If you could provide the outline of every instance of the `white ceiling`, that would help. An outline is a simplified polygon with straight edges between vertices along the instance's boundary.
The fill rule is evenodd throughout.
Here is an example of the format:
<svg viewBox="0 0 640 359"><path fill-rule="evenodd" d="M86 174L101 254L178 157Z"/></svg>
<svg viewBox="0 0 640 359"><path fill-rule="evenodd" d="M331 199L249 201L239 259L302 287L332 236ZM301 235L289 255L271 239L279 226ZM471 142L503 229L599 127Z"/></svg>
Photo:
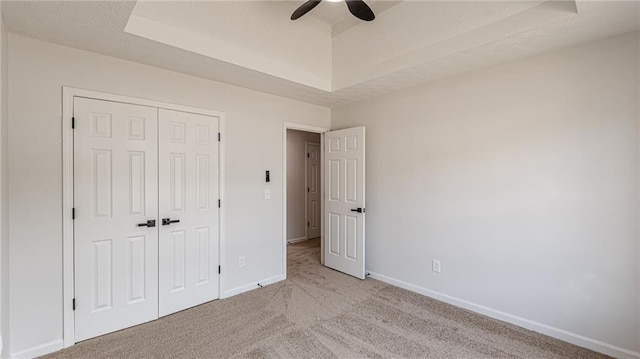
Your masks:
<svg viewBox="0 0 640 359"><path fill-rule="evenodd" d="M202 2L188 1L166 2L98 1L3 1L2 10L8 27L11 32L73 47L321 105L334 107L480 68L588 41L640 29L640 1L448 1L368 1L378 17L371 23L360 22L352 17L343 3L322 3L306 16L294 22L289 20L290 14L302 1L267 1Z"/></svg>

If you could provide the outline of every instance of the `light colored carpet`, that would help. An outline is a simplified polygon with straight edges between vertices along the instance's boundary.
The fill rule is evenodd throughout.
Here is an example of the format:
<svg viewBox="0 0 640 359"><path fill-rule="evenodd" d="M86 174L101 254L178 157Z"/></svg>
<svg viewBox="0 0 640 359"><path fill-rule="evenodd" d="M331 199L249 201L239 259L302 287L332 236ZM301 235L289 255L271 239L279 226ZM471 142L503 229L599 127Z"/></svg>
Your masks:
<svg viewBox="0 0 640 359"><path fill-rule="evenodd" d="M321 266L319 260L319 240L288 245L288 280L227 299L208 303L152 322L86 341L48 356L48 358L207 358L219 357L256 358L284 357L289 358L484 358L604 358L600 354L530 331L476 314L369 278L362 281Z"/></svg>

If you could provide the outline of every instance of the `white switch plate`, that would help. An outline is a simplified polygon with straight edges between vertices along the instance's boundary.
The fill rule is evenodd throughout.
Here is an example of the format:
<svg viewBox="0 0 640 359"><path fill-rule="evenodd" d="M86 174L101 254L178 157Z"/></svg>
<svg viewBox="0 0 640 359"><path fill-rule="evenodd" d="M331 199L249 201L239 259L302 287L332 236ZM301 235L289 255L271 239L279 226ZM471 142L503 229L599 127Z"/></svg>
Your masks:
<svg viewBox="0 0 640 359"><path fill-rule="evenodd" d="M432 263L432 271L438 273L442 272L441 271L441 262L438 260L433 260Z"/></svg>
<svg viewBox="0 0 640 359"><path fill-rule="evenodd" d="M264 198L268 200L269 199L271 198L271 194L270 189L265 189L264 196Z"/></svg>
<svg viewBox="0 0 640 359"><path fill-rule="evenodd" d="M244 267L245 265L245 258L244 256L240 256L239 259L239 267Z"/></svg>

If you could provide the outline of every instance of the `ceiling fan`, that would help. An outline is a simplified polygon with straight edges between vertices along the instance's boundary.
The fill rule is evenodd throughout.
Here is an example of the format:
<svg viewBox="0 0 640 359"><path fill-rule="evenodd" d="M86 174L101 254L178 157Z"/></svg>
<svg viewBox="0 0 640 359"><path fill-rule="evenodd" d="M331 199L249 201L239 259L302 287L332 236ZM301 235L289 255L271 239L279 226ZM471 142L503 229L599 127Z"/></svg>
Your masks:
<svg viewBox="0 0 640 359"><path fill-rule="evenodd" d="M371 21L375 19L375 15L369 6L362 0L344 0L350 12L356 17L364 21ZM318 5L319 5L322 0L308 0L303 4L295 10L291 16L291 20L296 20L310 11ZM337 0L328 0L334 2Z"/></svg>

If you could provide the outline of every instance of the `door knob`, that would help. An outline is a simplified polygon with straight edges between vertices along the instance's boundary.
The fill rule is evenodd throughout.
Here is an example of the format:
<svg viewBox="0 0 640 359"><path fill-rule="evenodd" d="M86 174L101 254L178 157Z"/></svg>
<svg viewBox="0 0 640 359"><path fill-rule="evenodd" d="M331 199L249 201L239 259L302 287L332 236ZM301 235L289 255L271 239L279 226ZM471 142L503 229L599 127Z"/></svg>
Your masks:
<svg viewBox="0 0 640 359"><path fill-rule="evenodd" d="M364 213L366 212L364 208L354 208L356 209L351 209L352 212Z"/></svg>
<svg viewBox="0 0 640 359"><path fill-rule="evenodd" d="M149 220L144 223L140 223L136 225L139 227L155 227L156 225L156 221L154 220Z"/></svg>
<svg viewBox="0 0 640 359"><path fill-rule="evenodd" d="M181 221L179 220L172 220L169 218L163 218L162 221L162 225L170 225L172 223L178 223Z"/></svg>

